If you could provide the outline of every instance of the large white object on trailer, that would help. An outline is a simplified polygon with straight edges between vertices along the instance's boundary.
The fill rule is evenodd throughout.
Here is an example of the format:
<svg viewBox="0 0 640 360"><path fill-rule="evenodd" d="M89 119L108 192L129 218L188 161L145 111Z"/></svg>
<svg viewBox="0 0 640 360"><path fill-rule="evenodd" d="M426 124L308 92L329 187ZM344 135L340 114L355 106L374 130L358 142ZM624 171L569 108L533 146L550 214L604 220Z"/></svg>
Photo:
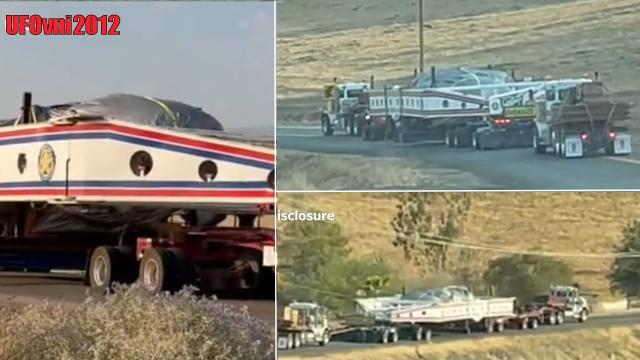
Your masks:
<svg viewBox="0 0 640 360"><path fill-rule="evenodd" d="M169 114L173 123L157 124L127 119L127 111L111 105L115 114L102 111L85 111L96 107L101 103L92 102L53 107L29 106L31 111L0 128L0 161L6 165L0 175L0 202L29 202L100 203L180 205L180 207L222 207L227 209L274 202L274 147L261 146L248 139L242 140L217 128L201 129L180 125L179 112L171 111L161 100L123 95L113 95L104 101L130 102L134 99L145 100L159 112ZM193 108L186 118L194 121Z"/></svg>

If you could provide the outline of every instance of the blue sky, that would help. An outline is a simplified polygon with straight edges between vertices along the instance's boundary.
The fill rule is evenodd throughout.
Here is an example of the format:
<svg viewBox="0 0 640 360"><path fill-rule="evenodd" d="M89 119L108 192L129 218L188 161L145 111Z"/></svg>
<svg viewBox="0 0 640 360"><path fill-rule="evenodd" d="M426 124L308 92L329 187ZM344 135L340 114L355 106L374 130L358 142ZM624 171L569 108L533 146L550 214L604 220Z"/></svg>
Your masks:
<svg viewBox="0 0 640 360"><path fill-rule="evenodd" d="M18 115L23 90L33 91L35 103L49 104L78 100L87 100L111 93L130 93L179 100L202 108L220 120L226 129L272 128L274 121L274 22L272 2L249 1L245 2L111 2L0 3L3 26L7 14L36 14L46 17L63 17L68 14L99 15L117 14L121 16L120 36L8 36L3 27L0 39L0 119Z"/></svg>

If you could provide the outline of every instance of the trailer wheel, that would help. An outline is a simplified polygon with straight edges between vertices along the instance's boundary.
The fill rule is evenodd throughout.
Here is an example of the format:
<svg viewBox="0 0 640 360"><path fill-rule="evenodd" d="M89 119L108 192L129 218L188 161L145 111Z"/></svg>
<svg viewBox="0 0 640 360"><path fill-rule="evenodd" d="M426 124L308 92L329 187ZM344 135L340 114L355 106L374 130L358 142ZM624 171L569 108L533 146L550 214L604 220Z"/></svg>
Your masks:
<svg viewBox="0 0 640 360"><path fill-rule="evenodd" d="M287 336L287 344L286 348L290 350L294 348L293 334L291 333L290 332Z"/></svg>
<svg viewBox="0 0 640 360"><path fill-rule="evenodd" d="M450 148L454 147L454 136L453 131L449 130L446 130L445 135L445 145Z"/></svg>
<svg viewBox="0 0 640 360"><path fill-rule="evenodd" d="M424 331L423 340L427 342L431 342L432 338L432 333L431 329L427 329Z"/></svg>
<svg viewBox="0 0 640 360"><path fill-rule="evenodd" d="M380 343L385 344L387 344L389 339L389 331L388 329L384 329L381 333Z"/></svg>
<svg viewBox="0 0 640 360"><path fill-rule="evenodd" d="M363 140L368 141L374 140L371 132L371 126L366 124L364 124L361 131L362 133Z"/></svg>
<svg viewBox="0 0 640 360"><path fill-rule="evenodd" d="M197 272L194 264L179 248L169 248L168 250L172 255L175 267L172 278L171 277L170 289L178 291L182 289L186 285L195 285L197 278Z"/></svg>
<svg viewBox="0 0 640 360"><path fill-rule="evenodd" d="M114 283L119 281L118 275L118 271L120 268L120 261L121 257L117 248L112 246L100 246L95 249L91 255L89 263L88 275L91 288L100 291L107 291L112 285Z"/></svg>
<svg viewBox="0 0 640 360"><path fill-rule="evenodd" d="M331 125L329 117L327 115L323 115L322 118L321 122L322 126L322 131L325 137L326 136L332 136L333 134L333 129Z"/></svg>
<svg viewBox="0 0 640 360"><path fill-rule="evenodd" d="M419 327L414 328L415 333L414 334L414 340L419 341L421 341L423 338L423 328L418 326Z"/></svg>
<svg viewBox="0 0 640 360"><path fill-rule="evenodd" d="M533 146L535 154L545 154L546 152L546 146L540 144L539 141L539 136L536 129L533 132Z"/></svg>
<svg viewBox="0 0 640 360"><path fill-rule="evenodd" d="M172 282L169 275L175 271L174 259L170 250L159 248L150 248L145 251L140 262L139 271L139 279L144 290L150 294L154 295L164 291L174 290L171 288Z"/></svg>
<svg viewBox="0 0 640 360"><path fill-rule="evenodd" d="M608 140L605 146L605 154L608 155L615 155L614 146L614 141Z"/></svg>
<svg viewBox="0 0 640 360"><path fill-rule="evenodd" d="M397 343L399 340L399 334L397 330L391 332L391 339L390 339L392 343Z"/></svg>
<svg viewBox="0 0 640 360"><path fill-rule="evenodd" d="M555 325L557 320L557 314L555 312L551 312L553 313L550 313L547 322L548 320L548 325Z"/></svg>
<svg viewBox="0 0 640 360"><path fill-rule="evenodd" d="M519 325L521 330L525 330L529 328L528 327L529 319L525 318L523 319L522 319Z"/></svg>
<svg viewBox="0 0 640 360"><path fill-rule="evenodd" d="M496 322L496 332L500 333L504 331L505 327L505 325L503 321L500 321Z"/></svg>
<svg viewBox="0 0 640 360"><path fill-rule="evenodd" d="M535 318L531 318L530 321L529 325L531 329L537 329L539 325L538 320L538 319L534 317Z"/></svg>
<svg viewBox="0 0 640 360"><path fill-rule="evenodd" d="M561 325L563 324L565 319L564 314L565 313L559 312L557 315L556 321L556 325Z"/></svg>
<svg viewBox="0 0 640 360"><path fill-rule="evenodd" d="M485 320L485 329L486 333L491 333L494 331L494 327L495 323L491 320Z"/></svg>
<svg viewBox="0 0 640 360"><path fill-rule="evenodd" d="M324 346L328 344L330 341L330 335L328 331L324 331L322 338L322 339L319 343L320 346Z"/></svg>
<svg viewBox="0 0 640 360"><path fill-rule="evenodd" d="M301 336L302 338L302 334L298 333L294 334L294 345L293 343L294 348L298 348L301 347L302 341Z"/></svg>

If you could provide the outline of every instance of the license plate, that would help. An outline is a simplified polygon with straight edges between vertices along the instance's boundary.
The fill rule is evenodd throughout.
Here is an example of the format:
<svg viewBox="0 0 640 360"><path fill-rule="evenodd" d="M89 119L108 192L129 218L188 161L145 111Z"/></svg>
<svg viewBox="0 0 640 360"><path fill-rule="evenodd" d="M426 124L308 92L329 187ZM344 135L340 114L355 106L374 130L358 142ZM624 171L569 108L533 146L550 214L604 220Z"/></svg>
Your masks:
<svg viewBox="0 0 640 360"><path fill-rule="evenodd" d="M264 246L263 249L263 263L262 265L266 267L274 267L276 264L276 256L275 247L273 246Z"/></svg>

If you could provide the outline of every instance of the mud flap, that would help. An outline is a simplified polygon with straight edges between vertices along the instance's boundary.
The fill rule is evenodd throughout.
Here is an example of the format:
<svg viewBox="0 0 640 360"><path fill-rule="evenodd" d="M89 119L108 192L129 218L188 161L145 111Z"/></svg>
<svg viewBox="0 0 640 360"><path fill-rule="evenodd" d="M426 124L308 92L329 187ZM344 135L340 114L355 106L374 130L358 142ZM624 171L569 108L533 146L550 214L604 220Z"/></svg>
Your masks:
<svg viewBox="0 0 640 360"><path fill-rule="evenodd" d="M262 266L265 267L272 267L276 266L276 256L275 247L273 246L264 246L263 249L263 257Z"/></svg>
<svg viewBox="0 0 640 360"><path fill-rule="evenodd" d="M625 155L631 153L631 136L628 134L617 134L614 140L613 151L615 155Z"/></svg>
<svg viewBox="0 0 640 360"><path fill-rule="evenodd" d="M288 337L284 336L279 336L278 339L277 345L278 349L283 349L281 350L288 349L289 344Z"/></svg>
<svg viewBox="0 0 640 360"><path fill-rule="evenodd" d="M564 156L566 158L575 158L582 157L584 152L582 140L578 137L565 137Z"/></svg>

